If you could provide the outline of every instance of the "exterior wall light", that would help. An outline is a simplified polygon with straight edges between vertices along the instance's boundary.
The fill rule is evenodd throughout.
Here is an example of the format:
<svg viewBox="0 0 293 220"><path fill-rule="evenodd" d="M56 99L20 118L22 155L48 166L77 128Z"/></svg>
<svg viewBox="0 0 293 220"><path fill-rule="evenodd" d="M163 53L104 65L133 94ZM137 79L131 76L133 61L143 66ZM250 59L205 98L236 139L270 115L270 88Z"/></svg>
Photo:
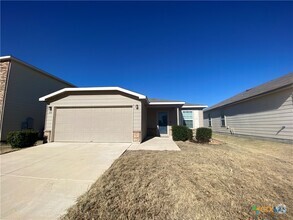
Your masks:
<svg viewBox="0 0 293 220"><path fill-rule="evenodd" d="M139 108L139 105L135 105L136 110L140 109Z"/></svg>

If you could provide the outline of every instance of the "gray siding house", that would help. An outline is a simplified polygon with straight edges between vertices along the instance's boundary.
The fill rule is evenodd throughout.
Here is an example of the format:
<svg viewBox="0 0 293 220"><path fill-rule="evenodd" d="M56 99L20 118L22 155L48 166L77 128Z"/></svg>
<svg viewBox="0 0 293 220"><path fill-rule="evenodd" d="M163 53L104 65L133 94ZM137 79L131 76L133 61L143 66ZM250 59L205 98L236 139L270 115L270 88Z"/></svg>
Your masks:
<svg viewBox="0 0 293 220"><path fill-rule="evenodd" d="M35 129L42 133L44 129L45 112L46 106L45 104L38 101L39 97L65 87L73 87L75 86L45 72L33 66L11 56L0 57L0 66L1 70L0 81L0 141L5 141L8 132L16 130L27 129Z"/></svg>
<svg viewBox="0 0 293 220"><path fill-rule="evenodd" d="M246 135L279 140L293 141L293 73L290 73L281 77L245 91L204 110L204 123L205 127L211 127L213 131L233 134Z"/></svg>
<svg viewBox="0 0 293 220"><path fill-rule="evenodd" d="M148 99L145 95L134 92L118 87L90 87L88 88L65 88L40 98L39 100L47 103L46 119L44 132L48 141L67 142L142 142L145 137L150 136L161 136L170 137L172 133L172 125L179 125L183 124L193 129L203 126L202 109L208 106L197 104L189 104L182 101L176 101L156 99Z"/></svg>

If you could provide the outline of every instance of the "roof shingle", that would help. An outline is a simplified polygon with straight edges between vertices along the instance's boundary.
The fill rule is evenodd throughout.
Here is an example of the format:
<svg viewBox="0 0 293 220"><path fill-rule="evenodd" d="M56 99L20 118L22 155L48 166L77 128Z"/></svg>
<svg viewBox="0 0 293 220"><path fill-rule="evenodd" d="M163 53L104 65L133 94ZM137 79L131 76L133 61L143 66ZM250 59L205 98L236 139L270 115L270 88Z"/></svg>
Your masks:
<svg viewBox="0 0 293 220"><path fill-rule="evenodd" d="M285 75L276 79L272 80L268 82L247 90L236 95L221 102L210 107L204 110L207 111L221 107L250 98L269 92L286 86L293 85L293 73L289 73Z"/></svg>

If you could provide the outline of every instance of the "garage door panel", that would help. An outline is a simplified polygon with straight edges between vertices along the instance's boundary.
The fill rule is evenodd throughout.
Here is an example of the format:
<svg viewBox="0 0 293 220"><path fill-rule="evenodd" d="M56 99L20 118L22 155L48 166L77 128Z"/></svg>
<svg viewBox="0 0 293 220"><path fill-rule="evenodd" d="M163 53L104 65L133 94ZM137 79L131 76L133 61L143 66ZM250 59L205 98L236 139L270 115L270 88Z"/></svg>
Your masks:
<svg viewBox="0 0 293 220"><path fill-rule="evenodd" d="M56 113L55 127L54 138L55 141L65 141L88 142L132 142L132 127L133 123L132 116L132 107L118 107L106 108L57 108Z"/></svg>

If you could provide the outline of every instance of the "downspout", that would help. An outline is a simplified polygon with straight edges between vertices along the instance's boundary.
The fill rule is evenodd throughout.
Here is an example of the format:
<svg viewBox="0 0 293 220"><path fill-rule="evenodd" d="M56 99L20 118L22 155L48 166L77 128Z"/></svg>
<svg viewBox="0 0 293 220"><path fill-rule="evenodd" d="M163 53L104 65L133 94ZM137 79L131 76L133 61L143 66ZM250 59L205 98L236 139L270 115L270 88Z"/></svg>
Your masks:
<svg viewBox="0 0 293 220"><path fill-rule="evenodd" d="M180 125L180 114L179 107L177 107L177 125Z"/></svg>

